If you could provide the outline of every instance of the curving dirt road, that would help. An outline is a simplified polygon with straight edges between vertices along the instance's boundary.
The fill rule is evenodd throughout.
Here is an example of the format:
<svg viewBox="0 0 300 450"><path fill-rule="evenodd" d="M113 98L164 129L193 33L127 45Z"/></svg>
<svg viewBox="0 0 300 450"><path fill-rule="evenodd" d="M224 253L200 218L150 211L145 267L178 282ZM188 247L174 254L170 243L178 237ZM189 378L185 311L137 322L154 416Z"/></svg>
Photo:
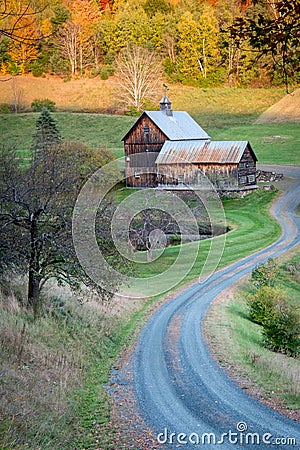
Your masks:
<svg viewBox="0 0 300 450"><path fill-rule="evenodd" d="M216 363L211 356L201 332L201 322L210 304L218 294L230 286L253 269L259 262L263 262L290 249L300 242L300 217L293 212L300 200L300 168L280 168L285 175L294 177L294 181L273 206L272 212L282 226L282 234L276 243L217 272L204 282L193 285L164 305L153 315L141 333L133 359L134 388L141 414L163 448L169 449L182 448L189 449L222 447L227 450L231 450L238 447L256 449L264 449L272 446L278 449L300 449L300 424L272 410L250 397L235 384Z"/></svg>

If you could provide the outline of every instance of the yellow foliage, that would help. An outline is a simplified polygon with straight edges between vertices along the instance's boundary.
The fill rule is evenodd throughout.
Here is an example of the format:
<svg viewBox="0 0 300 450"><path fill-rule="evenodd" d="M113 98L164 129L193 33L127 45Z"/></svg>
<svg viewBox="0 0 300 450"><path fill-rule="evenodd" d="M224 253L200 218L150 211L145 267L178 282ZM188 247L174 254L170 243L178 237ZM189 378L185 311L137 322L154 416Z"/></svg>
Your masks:
<svg viewBox="0 0 300 450"><path fill-rule="evenodd" d="M26 68L29 63L37 59L38 53L38 45L37 43L38 35L36 22L30 17L24 16L19 21L17 25L18 28L17 33L18 39L11 41L8 52L13 61L19 65L21 69L22 74L26 72Z"/></svg>

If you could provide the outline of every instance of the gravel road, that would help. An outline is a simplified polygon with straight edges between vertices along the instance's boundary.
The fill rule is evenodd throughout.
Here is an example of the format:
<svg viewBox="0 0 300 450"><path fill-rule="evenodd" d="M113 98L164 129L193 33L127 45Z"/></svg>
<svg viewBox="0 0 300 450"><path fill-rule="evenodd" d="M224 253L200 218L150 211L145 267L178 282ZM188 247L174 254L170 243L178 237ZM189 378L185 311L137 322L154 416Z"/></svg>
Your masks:
<svg viewBox="0 0 300 450"><path fill-rule="evenodd" d="M249 396L232 381L211 357L203 336L201 322L210 304L216 296L252 270L258 263L266 261L269 257L275 257L297 245L300 241L300 217L293 212L300 201L300 167L279 167L273 169L293 178L293 181L272 207L272 212L282 226L282 234L276 243L217 272L206 281L196 283L162 306L150 319L141 333L133 358L134 387L140 412L148 426L152 429L162 448L170 449L179 448L191 449L220 447L229 450L239 447L255 449L261 449L273 447L277 449L300 449L300 424L270 409Z"/></svg>

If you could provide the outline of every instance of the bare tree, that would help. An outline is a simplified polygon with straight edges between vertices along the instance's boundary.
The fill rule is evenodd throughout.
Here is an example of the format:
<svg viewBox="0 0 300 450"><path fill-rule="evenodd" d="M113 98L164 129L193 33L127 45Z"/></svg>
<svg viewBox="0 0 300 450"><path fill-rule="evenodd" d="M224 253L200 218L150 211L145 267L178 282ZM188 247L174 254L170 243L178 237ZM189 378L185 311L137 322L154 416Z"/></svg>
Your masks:
<svg viewBox="0 0 300 450"><path fill-rule="evenodd" d="M119 85L122 91L122 95L125 101L127 106L134 107L137 111L141 110L146 99L151 99L159 93L161 88L162 67L161 62L158 58L157 53L149 51L147 49L136 46L128 46L121 51L116 59L116 73Z"/></svg>
<svg viewBox="0 0 300 450"><path fill-rule="evenodd" d="M80 60L80 50L79 41L80 25L75 24L72 20L68 20L64 26L60 31L58 35L59 39L59 47L64 58L68 59L71 67L71 72L72 76L77 73L78 65L78 60Z"/></svg>
<svg viewBox="0 0 300 450"><path fill-rule="evenodd" d="M52 278L76 288L82 283L97 289L101 295L109 297L107 292L93 284L79 264L72 242L72 213L75 201L80 188L86 177L110 159L110 154L103 149L97 153L88 149L81 143L72 143L66 142L46 147L41 151L35 153L29 165L23 166L12 149L3 147L0 152L0 272L4 273L13 269L28 274L28 309L33 310L34 316L38 317L41 301L40 293L42 288L48 279ZM110 228L104 226L105 215L99 217L103 224L99 229L100 237L106 244L106 254L110 252L109 257L114 259L114 252L109 243L109 236L100 236ZM106 273L107 283L110 287L110 292L114 292L118 282L115 278L110 280L110 274Z"/></svg>
<svg viewBox="0 0 300 450"><path fill-rule="evenodd" d="M19 87L15 76L11 78L12 83L12 87L14 103L14 109L15 113L18 113L20 110L22 106L23 95L24 91Z"/></svg>

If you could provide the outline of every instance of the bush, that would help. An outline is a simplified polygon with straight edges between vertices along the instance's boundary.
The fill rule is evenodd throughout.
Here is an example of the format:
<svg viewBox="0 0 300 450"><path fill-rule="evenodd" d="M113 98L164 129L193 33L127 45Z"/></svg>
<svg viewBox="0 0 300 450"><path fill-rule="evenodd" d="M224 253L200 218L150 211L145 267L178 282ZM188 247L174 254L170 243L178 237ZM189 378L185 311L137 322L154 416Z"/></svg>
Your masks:
<svg viewBox="0 0 300 450"><path fill-rule="evenodd" d="M298 356L300 353L300 316L290 305L286 305L279 308L266 322L263 327L263 334L265 346L277 352L284 353L291 356Z"/></svg>
<svg viewBox="0 0 300 450"><path fill-rule="evenodd" d="M249 309L249 315L252 321L260 325L264 325L268 321L276 314L277 309L280 309L280 305L286 305L286 297L284 292L282 289L269 286L260 286L256 292L248 295L246 299L247 304Z"/></svg>
<svg viewBox="0 0 300 450"><path fill-rule="evenodd" d="M252 272L251 280L257 287L264 286L274 286L276 280L276 276L277 276L279 272L279 268L277 264L275 263L273 259L269 259L265 264L261 264L256 267Z"/></svg>
<svg viewBox="0 0 300 450"><path fill-rule="evenodd" d="M8 114L13 112L13 106L5 103L1 103L0 106L0 113L3 114Z"/></svg>
<svg viewBox="0 0 300 450"><path fill-rule="evenodd" d="M45 108L49 111L54 112L52 111L56 111L56 107L55 102L52 101L47 98L45 99L35 99L31 104L31 108L33 112L39 112L43 110L43 108Z"/></svg>
<svg viewBox="0 0 300 450"><path fill-rule="evenodd" d="M114 74L114 70L112 66L106 65L107 66L102 66L99 70L99 74L102 80L107 80L109 77L110 76Z"/></svg>
<svg viewBox="0 0 300 450"><path fill-rule="evenodd" d="M44 74L44 70L43 65L39 62L41 61L36 61L31 65L30 70L31 68L31 73L36 77L40 77Z"/></svg>

